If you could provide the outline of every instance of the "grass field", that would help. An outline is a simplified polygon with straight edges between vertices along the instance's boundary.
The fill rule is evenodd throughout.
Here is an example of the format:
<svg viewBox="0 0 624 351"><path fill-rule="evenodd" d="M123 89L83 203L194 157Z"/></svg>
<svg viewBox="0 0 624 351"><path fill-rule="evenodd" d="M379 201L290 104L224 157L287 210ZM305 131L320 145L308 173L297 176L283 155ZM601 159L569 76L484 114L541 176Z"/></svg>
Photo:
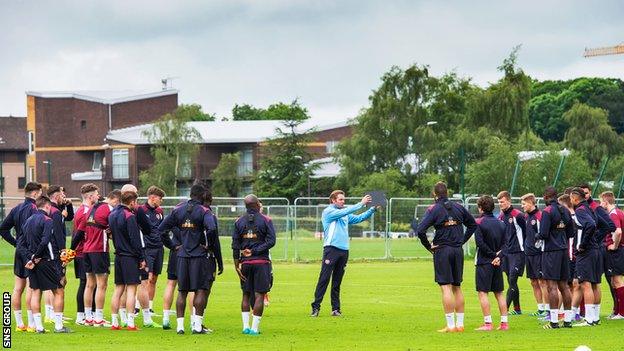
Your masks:
<svg viewBox="0 0 624 351"><path fill-rule="evenodd" d="M99 350L135 350L148 347L155 350L199 348L214 350L258 349L263 350L349 350L354 349L377 350L422 350L445 349L480 350L494 349L501 350L572 350L580 344L588 345L594 350L613 350L621 343L624 321L609 321L604 318L612 306L606 290L602 311L603 321L600 327L544 331L536 319L527 315L510 316L511 331L482 333L472 330L481 324L482 318L474 288L474 268L468 260L465 267L466 333L442 335L434 331L444 325L438 288L433 281L432 261L425 259L398 262L378 261L370 262L362 261L350 263L342 286L342 302L343 317L330 317L329 296L327 296L319 318L308 317L312 296L319 270L319 263L300 264L288 263L274 263L275 284L271 293L271 305L266 308L261 327L262 335L255 337L240 334L241 328L239 305L240 293L238 282L230 261L226 263L225 273L215 283L205 316L205 324L214 329L213 335L178 335L172 330L167 331L145 329L138 332L114 331L71 325L75 333L69 335L13 333L13 348L17 350L31 350L46 345L46 349L55 350L92 348ZM69 279L66 301L66 316L75 317L75 295L77 280ZM535 309L528 281L524 278L520 284L525 313ZM13 277L11 267L0 267L0 287L2 291L12 291ZM161 313L161 297L164 284L160 284L154 305L157 312ZM110 293L105 308L105 316L110 317ZM8 251L6 246L1 255L6 256ZM498 313L493 313L494 319L498 323Z"/></svg>

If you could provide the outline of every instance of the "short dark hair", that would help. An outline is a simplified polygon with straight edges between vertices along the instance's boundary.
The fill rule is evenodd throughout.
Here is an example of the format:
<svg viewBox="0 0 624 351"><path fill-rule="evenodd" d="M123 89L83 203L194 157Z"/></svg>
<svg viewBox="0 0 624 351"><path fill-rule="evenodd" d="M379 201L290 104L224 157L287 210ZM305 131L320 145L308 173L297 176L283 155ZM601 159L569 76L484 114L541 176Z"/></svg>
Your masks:
<svg viewBox="0 0 624 351"><path fill-rule="evenodd" d="M544 200L553 200L557 199L557 191L554 187L550 186L548 186L547 188L546 186L543 196Z"/></svg>
<svg viewBox="0 0 624 351"><path fill-rule="evenodd" d="M573 196L577 196L581 199L585 199L585 193L582 187L576 187L574 188L573 188L570 194L571 198Z"/></svg>
<svg viewBox="0 0 624 351"><path fill-rule="evenodd" d="M433 194L433 195L439 198L444 197L448 197L448 190L447 186L444 182L440 181L439 181L434 185Z"/></svg>
<svg viewBox="0 0 624 351"><path fill-rule="evenodd" d="M130 204L138 198L138 195L133 191L126 191L122 193L121 194L120 200L124 205L128 205Z"/></svg>
<svg viewBox="0 0 624 351"><path fill-rule="evenodd" d="M212 194L211 189L207 188L204 193L204 204L205 204L209 206L212 204L213 198Z"/></svg>
<svg viewBox="0 0 624 351"><path fill-rule="evenodd" d="M333 190L329 197L330 203L335 200L338 196L339 195L345 195L344 191L342 190Z"/></svg>
<svg viewBox="0 0 624 351"><path fill-rule="evenodd" d="M120 189L114 189L114 190L110 191L107 196L108 199L120 199L122 194Z"/></svg>
<svg viewBox="0 0 624 351"><path fill-rule="evenodd" d="M87 184L82 185L80 189L81 194L85 194L91 192L99 190L99 189L95 184L91 183L87 183Z"/></svg>
<svg viewBox="0 0 624 351"><path fill-rule="evenodd" d="M156 186L150 186L147 191L147 196L153 195L163 198L161 197L165 197L165 191L160 188Z"/></svg>
<svg viewBox="0 0 624 351"><path fill-rule="evenodd" d="M47 204L51 204L51 201L49 197L45 195L40 195L36 200L36 205L38 209L42 208Z"/></svg>
<svg viewBox="0 0 624 351"><path fill-rule="evenodd" d="M36 182L29 182L25 185L24 190L25 193L30 193L30 192L42 190L42 186L40 183Z"/></svg>
<svg viewBox="0 0 624 351"><path fill-rule="evenodd" d="M203 202L204 192L205 194L206 188L201 184L193 184L190 190L190 198L198 201Z"/></svg>
<svg viewBox="0 0 624 351"><path fill-rule="evenodd" d="M587 183L582 183L578 185L578 188L587 189L591 191L592 190L591 186ZM584 192L583 195L584 197Z"/></svg>
<svg viewBox="0 0 624 351"><path fill-rule="evenodd" d="M46 193L48 197L51 197L55 193L64 191L64 189L62 186L56 185L52 185L48 187Z"/></svg>
<svg viewBox="0 0 624 351"><path fill-rule="evenodd" d="M253 194L245 195L244 202L247 209L254 209L259 210L260 206L260 202L257 196Z"/></svg>
<svg viewBox="0 0 624 351"><path fill-rule="evenodd" d="M494 201L492 197L488 195L485 195L480 197L477 201L477 205L483 212L488 213L492 213L494 209Z"/></svg>
<svg viewBox="0 0 624 351"><path fill-rule="evenodd" d="M565 187L564 194L569 195L574 187L567 187L566 189Z"/></svg>
<svg viewBox="0 0 624 351"><path fill-rule="evenodd" d="M502 191L498 193L497 198L499 200L503 198L508 199L506 200L511 201L511 196L509 192L507 191Z"/></svg>

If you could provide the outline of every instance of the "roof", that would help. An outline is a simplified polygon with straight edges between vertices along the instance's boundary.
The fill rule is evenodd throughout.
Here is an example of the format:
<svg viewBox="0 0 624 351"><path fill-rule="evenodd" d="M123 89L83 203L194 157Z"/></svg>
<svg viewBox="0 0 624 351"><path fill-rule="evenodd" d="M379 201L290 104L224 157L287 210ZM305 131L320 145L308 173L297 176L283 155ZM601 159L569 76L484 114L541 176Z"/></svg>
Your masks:
<svg viewBox="0 0 624 351"><path fill-rule="evenodd" d="M178 94L178 90L174 89L166 89L168 90L155 91L151 90L137 91L128 90L116 91L26 91L26 95L44 98L72 98L106 104L115 104L132 101Z"/></svg>
<svg viewBox="0 0 624 351"><path fill-rule="evenodd" d="M259 143L275 137L277 128L287 129L280 120L262 120L258 121L215 121L189 122L188 124L199 132L202 139L201 144L207 144L248 143ZM136 145L146 145L150 144L146 137L144 136L144 132L152 128L153 123L109 131L106 137L107 140ZM320 125L316 122L308 120L300 125L297 129L300 133L313 128L317 132L339 128L348 126L348 120L330 124Z"/></svg>
<svg viewBox="0 0 624 351"><path fill-rule="evenodd" d="M26 117L12 117L0 117L0 151L28 151L28 135L26 125Z"/></svg>

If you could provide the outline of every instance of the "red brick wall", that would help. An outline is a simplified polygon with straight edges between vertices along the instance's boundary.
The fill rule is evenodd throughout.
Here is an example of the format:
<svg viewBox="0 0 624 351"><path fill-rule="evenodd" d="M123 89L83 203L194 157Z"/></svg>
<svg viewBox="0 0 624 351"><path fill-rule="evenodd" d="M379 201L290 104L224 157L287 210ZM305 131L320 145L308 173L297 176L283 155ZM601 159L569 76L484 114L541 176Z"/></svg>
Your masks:
<svg viewBox="0 0 624 351"><path fill-rule="evenodd" d="M177 108L178 104L178 94L164 96L127 102L112 105L112 119L113 129L118 129L143 124L150 123L167 113L171 112Z"/></svg>

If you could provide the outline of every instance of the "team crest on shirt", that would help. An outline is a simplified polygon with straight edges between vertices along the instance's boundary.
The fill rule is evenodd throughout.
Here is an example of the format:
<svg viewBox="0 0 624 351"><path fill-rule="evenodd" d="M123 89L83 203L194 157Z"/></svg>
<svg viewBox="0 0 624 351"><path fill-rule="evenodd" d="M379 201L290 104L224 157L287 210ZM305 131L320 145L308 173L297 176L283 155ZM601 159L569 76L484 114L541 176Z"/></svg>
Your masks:
<svg viewBox="0 0 624 351"><path fill-rule="evenodd" d="M329 265L331 261L328 259L327 258L324 262L326 262L324 263Z"/></svg>
<svg viewBox="0 0 624 351"><path fill-rule="evenodd" d="M531 225L536 225L536 220L532 220L531 223Z"/></svg>
<svg viewBox="0 0 624 351"><path fill-rule="evenodd" d="M163 218L162 214L158 213L157 212L156 217L158 220L162 220Z"/></svg>
<svg viewBox="0 0 624 351"><path fill-rule="evenodd" d="M508 219L509 223L513 223L513 218L510 218Z"/></svg>

